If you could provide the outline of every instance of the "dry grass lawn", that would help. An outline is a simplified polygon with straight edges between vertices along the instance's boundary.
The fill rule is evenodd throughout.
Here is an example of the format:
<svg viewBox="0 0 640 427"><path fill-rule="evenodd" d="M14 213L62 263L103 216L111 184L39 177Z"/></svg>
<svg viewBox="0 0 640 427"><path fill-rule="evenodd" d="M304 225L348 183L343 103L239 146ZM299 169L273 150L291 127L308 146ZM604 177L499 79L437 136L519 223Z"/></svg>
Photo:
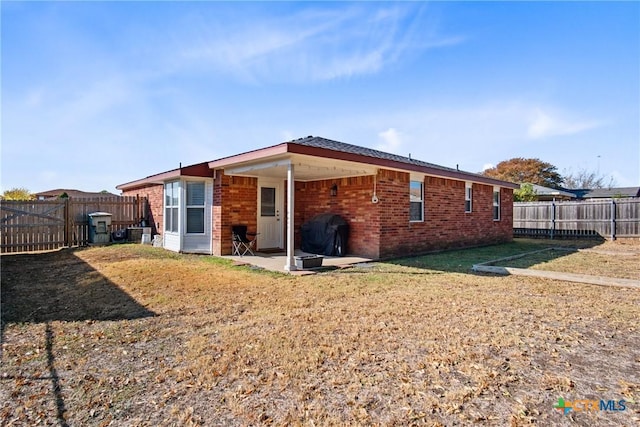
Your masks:
<svg viewBox="0 0 640 427"><path fill-rule="evenodd" d="M68 250L50 253L2 256L2 348L0 372L0 424L5 425L289 425L639 425L640 416L640 290L603 287L524 277L500 277L469 273L471 264L540 247L547 242L521 242L506 245L420 257L299 277L256 271L211 257L176 254L138 244ZM553 408L559 397L566 399L626 400L626 412L571 412L568 416ZM618 274L638 274L638 258L608 255ZM583 252L550 262L563 262L566 269L581 268ZM603 246L616 251L620 246L610 242ZM640 245L625 246L640 253Z"/></svg>

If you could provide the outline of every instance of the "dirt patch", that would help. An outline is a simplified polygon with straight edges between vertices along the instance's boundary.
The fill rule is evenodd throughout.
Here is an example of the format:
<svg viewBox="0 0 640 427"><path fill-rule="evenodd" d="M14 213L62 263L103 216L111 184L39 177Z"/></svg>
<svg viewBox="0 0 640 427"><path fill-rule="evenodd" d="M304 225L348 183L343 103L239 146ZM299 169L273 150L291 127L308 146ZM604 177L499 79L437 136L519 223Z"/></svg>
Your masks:
<svg viewBox="0 0 640 427"><path fill-rule="evenodd" d="M342 425L346 424L425 425L632 425L640 422L640 291L586 286L525 277L493 277L455 271L469 259L482 258L487 250L438 255L440 265L454 266L451 270L428 268L429 258L411 260L416 266L383 264L300 277L252 271L209 257L180 255L136 244L31 255L2 256L2 365L0 369L0 414L3 424L118 425ZM585 399L626 400L626 411L572 412L565 415L553 407L561 396L567 401Z"/></svg>

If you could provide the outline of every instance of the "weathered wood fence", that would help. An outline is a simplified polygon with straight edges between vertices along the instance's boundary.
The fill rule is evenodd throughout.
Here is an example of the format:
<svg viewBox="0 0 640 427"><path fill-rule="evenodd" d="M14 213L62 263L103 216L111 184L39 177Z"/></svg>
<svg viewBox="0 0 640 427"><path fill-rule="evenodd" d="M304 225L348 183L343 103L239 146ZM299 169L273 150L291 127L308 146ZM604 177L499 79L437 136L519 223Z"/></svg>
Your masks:
<svg viewBox="0 0 640 427"><path fill-rule="evenodd" d="M626 198L624 199L602 199L582 201L542 202L520 202L514 203L514 214L513 218L514 236L559 238L564 237L601 237L613 240L617 238L640 238L640 198Z"/></svg>
<svg viewBox="0 0 640 427"><path fill-rule="evenodd" d="M138 225L142 219L147 217L148 207L148 202L146 198L134 197L117 197L72 198L38 201L0 201L0 253L17 252L27 252L57 249L61 247L86 245L89 241L89 235L88 214L95 212L107 212L112 214L111 231Z"/></svg>

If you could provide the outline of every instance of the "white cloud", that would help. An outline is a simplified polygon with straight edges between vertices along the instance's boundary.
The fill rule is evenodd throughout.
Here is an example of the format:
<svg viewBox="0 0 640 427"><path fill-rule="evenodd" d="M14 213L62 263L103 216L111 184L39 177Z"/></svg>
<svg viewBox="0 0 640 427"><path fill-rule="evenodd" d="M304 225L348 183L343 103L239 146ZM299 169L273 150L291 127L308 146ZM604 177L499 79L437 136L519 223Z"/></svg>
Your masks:
<svg viewBox="0 0 640 427"><path fill-rule="evenodd" d="M584 120L567 118L561 113L553 113L537 108L532 111L530 117L527 132L527 136L531 139L542 139L547 137L565 135L571 135L579 133L602 126L606 123L602 121L590 120Z"/></svg>
<svg viewBox="0 0 640 427"><path fill-rule="evenodd" d="M212 21L204 16L181 36L184 40L171 47L169 51L179 51L174 60L178 67L209 68L230 74L242 80L255 83L274 81L296 82L321 81L375 73L415 52L455 45L463 42L466 38L459 36L442 36L432 29L426 38L418 35L428 23L420 22L424 5L406 4L375 7L350 4L342 7L322 8L306 8L302 11L287 15L247 15L229 22Z"/></svg>
<svg viewBox="0 0 640 427"><path fill-rule="evenodd" d="M485 163L482 168L482 171L487 171L485 170L491 169L495 167L495 165L491 163Z"/></svg>
<svg viewBox="0 0 640 427"><path fill-rule="evenodd" d="M537 103L524 100L505 100L445 107L417 105L408 105L404 110L397 110L392 113L383 110L377 113L341 117L324 126L339 135L344 135L345 141L402 154L411 153L414 158L454 168L458 165L463 170L479 172L511 157L540 157L553 162L562 155L548 144L540 144L529 136L532 114L536 111L562 111L561 117L586 117L583 113L559 108L551 104L540 107ZM586 132L588 127L583 123L602 124L607 122L588 119L566 122L574 125L564 130L579 130ZM561 140L566 142L562 149L572 150L576 141L565 133ZM359 129L368 129L369 138L364 138L351 130L353 123L359 123ZM540 133L538 137L543 138L544 133Z"/></svg>
<svg viewBox="0 0 640 427"><path fill-rule="evenodd" d="M377 147L378 150L397 153L398 150L402 144L401 137L400 133L394 128L390 128L385 131L378 133L378 136L382 141Z"/></svg>

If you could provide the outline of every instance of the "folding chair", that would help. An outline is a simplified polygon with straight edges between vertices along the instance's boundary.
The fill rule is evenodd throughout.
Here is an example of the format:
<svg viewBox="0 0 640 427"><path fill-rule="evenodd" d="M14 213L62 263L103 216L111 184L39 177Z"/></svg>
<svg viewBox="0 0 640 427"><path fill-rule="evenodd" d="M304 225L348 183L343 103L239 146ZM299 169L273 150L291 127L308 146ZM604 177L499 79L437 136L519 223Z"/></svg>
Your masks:
<svg viewBox="0 0 640 427"><path fill-rule="evenodd" d="M253 256L254 254L253 249L255 248L256 240L257 233L247 233L247 225L234 225L232 227L233 255L243 256L247 253L249 253ZM250 239L246 236L253 236L253 239Z"/></svg>

